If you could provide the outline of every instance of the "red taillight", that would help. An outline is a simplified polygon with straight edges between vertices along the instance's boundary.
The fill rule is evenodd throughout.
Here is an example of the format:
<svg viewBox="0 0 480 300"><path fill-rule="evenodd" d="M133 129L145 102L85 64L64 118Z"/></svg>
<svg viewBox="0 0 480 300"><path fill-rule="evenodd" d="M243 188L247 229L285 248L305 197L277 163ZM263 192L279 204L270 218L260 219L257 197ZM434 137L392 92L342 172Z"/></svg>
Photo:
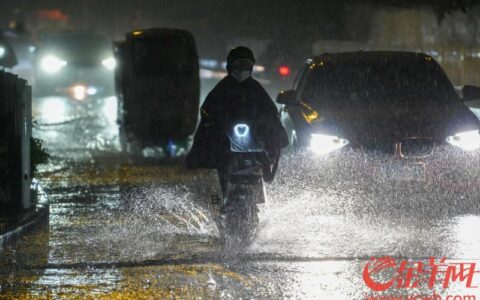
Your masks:
<svg viewBox="0 0 480 300"><path fill-rule="evenodd" d="M286 76L290 75L290 68L287 66L280 66L278 69L279 74L282 76Z"/></svg>

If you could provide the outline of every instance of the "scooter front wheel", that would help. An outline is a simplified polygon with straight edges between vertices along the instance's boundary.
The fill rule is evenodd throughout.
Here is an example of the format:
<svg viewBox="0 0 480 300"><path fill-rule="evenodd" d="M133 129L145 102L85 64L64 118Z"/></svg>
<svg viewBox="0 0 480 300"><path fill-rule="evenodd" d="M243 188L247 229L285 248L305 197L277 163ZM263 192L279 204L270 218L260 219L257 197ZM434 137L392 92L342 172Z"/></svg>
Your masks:
<svg viewBox="0 0 480 300"><path fill-rule="evenodd" d="M229 202L222 208L222 212L226 234L225 238L230 239L233 243L241 245L248 245L253 239L255 235L259 220L258 217L258 210L253 193L244 189L236 189L236 191L232 191L229 196Z"/></svg>

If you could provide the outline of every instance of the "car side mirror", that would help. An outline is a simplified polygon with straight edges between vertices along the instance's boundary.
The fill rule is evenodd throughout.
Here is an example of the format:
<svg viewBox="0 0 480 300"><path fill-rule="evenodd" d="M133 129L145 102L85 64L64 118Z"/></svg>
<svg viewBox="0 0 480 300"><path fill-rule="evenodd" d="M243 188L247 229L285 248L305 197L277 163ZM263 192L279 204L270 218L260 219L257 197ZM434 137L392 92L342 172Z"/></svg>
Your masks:
<svg viewBox="0 0 480 300"><path fill-rule="evenodd" d="M296 91L294 90L288 90L286 91L281 91L277 97L276 102L280 104L294 105L298 105L299 104L296 98Z"/></svg>

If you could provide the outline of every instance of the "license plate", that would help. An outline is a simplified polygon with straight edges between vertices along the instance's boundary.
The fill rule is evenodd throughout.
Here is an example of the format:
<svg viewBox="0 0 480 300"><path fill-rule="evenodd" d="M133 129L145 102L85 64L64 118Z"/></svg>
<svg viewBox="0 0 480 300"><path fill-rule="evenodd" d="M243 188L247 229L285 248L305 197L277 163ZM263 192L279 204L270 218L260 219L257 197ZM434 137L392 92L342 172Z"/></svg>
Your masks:
<svg viewBox="0 0 480 300"><path fill-rule="evenodd" d="M379 175L385 179L393 180L398 181L423 181L425 178L425 168L423 164L406 164L408 165L392 166L381 166L377 175Z"/></svg>

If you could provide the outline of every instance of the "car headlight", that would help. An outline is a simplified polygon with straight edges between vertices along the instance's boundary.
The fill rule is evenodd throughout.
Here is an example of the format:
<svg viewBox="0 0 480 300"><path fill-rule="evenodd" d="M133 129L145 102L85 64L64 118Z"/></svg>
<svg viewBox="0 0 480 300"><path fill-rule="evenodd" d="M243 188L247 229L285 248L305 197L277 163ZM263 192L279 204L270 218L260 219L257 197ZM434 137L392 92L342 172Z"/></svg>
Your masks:
<svg viewBox="0 0 480 300"><path fill-rule="evenodd" d="M67 62L58 58L54 56L47 56L41 60L41 67L45 72L50 73L52 74L57 72L65 66L67 65Z"/></svg>
<svg viewBox="0 0 480 300"><path fill-rule="evenodd" d="M336 136L325 135L321 134L312 134L311 137L310 149L314 152L318 154L324 155L341 148L347 145L349 142L348 140L340 138Z"/></svg>
<svg viewBox="0 0 480 300"><path fill-rule="evenodd" d="M112 57L108 58L107 58L103 60L102 61L102 65L107 68L107 69L112 70L116 67L116 60Z"/></svg>
<svg viewBox="0 0 480 300"><path fill-rule="evenodd" d="M446 141L452 145L459 147L467 151L472 151L480 148L480 134L479 130L471 130L473 131L469 131L456 134L452 136L447 137Z"/></svg>
<svg viewBox="0 0 480 300"><path fill-rule="evenodd" d="M6 51L6 49L4 47L0 46L0 58L1 58L5 55Z"/></svg>

